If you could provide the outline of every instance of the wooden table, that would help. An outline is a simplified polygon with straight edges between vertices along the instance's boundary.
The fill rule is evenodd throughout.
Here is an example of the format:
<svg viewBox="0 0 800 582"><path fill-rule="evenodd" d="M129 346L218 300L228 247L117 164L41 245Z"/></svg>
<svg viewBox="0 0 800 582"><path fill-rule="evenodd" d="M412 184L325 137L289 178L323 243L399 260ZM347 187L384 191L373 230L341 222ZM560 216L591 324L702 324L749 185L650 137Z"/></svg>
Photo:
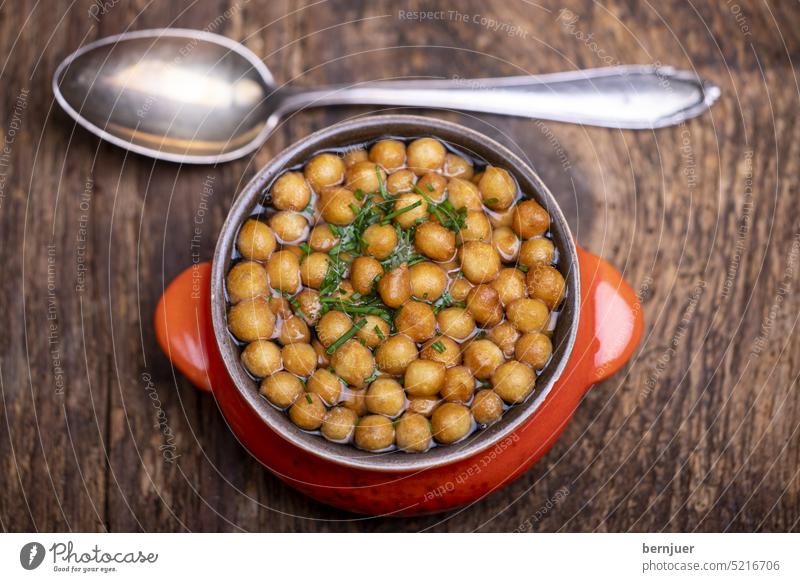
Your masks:
<svg viewBox="0 0 800 582"><path fill-rule="evenodd" d="M0 372L3 429L0 433L0 524L3 530L196 531L473 531L783 531L800 529L800 337L795 331L800 310L800 237L798 84L796 64L800 59L800 10L786 2L686 3L679 1L546 4L492 1L427 4L323 2L305 8L285 1L121 2L24 2L6 3L0 12L2 96L0 127L7 139L0 165L0 247L2 254ZM245 181L280 149L312 131L367 109L316 110L293 116L253 158L217 167L181 167L140 157L101 143L76 125L56 107L49 84L57 63L81 44L122 31L168 26L204 28L242 41L268 64L279 81L306 85L419 75L441 78L512 75L628 63L662 63L694 69L721 86L723 97L710 113L683 126L651 132L625 132L509 118L426 111L482 130L527 156L557 196L581 244L617 265L641 296L648 324L640 354L621 374L591 390L560 441L534 469L507 488L458 513L412 519L365 519L322 506L285 486L253 460L231 435L212 398L199 392L175 372L156 346L151 317L163 286L195 259L209 259L228 206ZM165 418L174 436L176 463L163 462L164 437L157 423ZM419 9L439 11L422 22L409 13Z"/></svg>

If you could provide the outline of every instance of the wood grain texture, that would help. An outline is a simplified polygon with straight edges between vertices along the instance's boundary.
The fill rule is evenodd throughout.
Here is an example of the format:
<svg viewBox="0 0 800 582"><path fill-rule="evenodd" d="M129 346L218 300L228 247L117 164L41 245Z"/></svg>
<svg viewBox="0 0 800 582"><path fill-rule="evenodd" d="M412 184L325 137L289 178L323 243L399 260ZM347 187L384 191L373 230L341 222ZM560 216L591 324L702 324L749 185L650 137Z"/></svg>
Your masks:
<svg viewBox="0 0 800 582"><path fill-rule="evenodd" d="M800 527L800 336L796 330L800 308L800 135L797 66L800 56L800 9L789 2L688 3L676 0L545 3L517 2L317 2L311 7L285 1L109 2L96 20L97 3L20 1L0 8L0 132L5 132L7 156L0 168L0 250L4 272L0 284L0 526L3 530L84 531L797 531ZM580 243L620 267L642 298L648 326L640 354L622 373L591 390L558 444L537 466L509 487L455 513L411 519L366 519L321 506L285 486L248 456L227 428L212 398L193 389L171 366L156 346L150 318L163 287L192 261L209 259L230 202L255 170L292 141L336 121L368 112L366 108L313 110L291 116L253 158L217 167L182 167L153 161L101 144L55 107L49 81L58 62L81 44L122 31L167 26L205 28L241 41L264 59L280 83L309 85L411 76L476 77L555 71L620 63L662 63L695 70L722 86L723 98L710 113L683 126L651 132L623 132L509 118L426 111L482 130L528 158L555 192ZM480 24L480 15L520 28L514 35ZM446 16L422 22L404 16L413 10L444 11ZM201 240L192 242L193 220L202 217ZM165 417L173 440L157 425ZM178 460L165 462L165 449Z"/></svg>

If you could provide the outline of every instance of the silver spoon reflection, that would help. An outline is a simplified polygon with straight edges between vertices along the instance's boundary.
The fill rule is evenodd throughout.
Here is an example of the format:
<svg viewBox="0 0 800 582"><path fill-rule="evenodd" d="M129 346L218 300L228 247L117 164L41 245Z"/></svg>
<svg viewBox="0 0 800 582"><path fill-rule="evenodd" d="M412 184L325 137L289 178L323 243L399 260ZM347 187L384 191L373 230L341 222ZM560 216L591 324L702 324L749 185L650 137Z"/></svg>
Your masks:
<svg viewBox="0 0 800 582"><path fill-rule="evenodd" d="M262 145L283 115L308 107L336 105L375 105L440 108L501 114L625 129L650 129L676 124L703 113L719 96L719 88L689 72L635 65L533 76L473 79L383 81L316 88L278 87L264 63L243 45L217 34L185 29L157 29L127 33L101 39L79 49L60 64L52 81L57 101L78 123L103 139L124 148L157 159L184 163L209 164L233 160L247 155Z"/></svg>

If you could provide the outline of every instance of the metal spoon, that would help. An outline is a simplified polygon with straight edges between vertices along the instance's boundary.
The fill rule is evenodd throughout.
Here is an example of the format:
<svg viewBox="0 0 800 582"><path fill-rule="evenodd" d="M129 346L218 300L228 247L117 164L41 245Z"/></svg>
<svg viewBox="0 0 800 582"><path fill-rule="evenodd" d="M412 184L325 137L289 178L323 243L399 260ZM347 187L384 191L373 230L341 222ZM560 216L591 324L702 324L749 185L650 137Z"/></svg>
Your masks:
<svg viewBox="0 0 800 582"><path fill-rule="evenodd" d="M257 56L237 42L212 33L183 29L159 29L131 32L101 39L78 49L59 65L53 79L53 90L60 105L81 125L110 143L153 158L185 163L208 164L232 160L245 156L263 144L282 116L302 108L333 105L386 105L440 108L502 114L625 129L651 129L680 123L705 111L720 96L719 88L689 72L648 66L623 66L534 76L476 79L382 81L311 89L277 86L269 70Z"/></svg>

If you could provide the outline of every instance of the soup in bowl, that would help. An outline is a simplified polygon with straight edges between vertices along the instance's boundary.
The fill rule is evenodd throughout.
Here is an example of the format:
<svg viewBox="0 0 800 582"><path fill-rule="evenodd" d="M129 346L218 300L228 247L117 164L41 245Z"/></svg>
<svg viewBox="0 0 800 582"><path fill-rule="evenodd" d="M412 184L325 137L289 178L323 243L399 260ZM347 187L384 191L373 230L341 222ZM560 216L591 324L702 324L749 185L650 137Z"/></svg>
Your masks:
<svg viewBox="0 0 800 582"><path fill-rule="evenodd" d="M435 446L452 445L501 420L506 411L530 398L553 353L552 338L565 292L565 278L558 269L560 253L552 239L550 213L521 187L511 172L435 135L387 136L321 150L275 177L239 229L225 282L228 331L241 348L241 365L259 385L259 393L303 432L317 434L328 441L372 452L425 453Z"/></svg>

